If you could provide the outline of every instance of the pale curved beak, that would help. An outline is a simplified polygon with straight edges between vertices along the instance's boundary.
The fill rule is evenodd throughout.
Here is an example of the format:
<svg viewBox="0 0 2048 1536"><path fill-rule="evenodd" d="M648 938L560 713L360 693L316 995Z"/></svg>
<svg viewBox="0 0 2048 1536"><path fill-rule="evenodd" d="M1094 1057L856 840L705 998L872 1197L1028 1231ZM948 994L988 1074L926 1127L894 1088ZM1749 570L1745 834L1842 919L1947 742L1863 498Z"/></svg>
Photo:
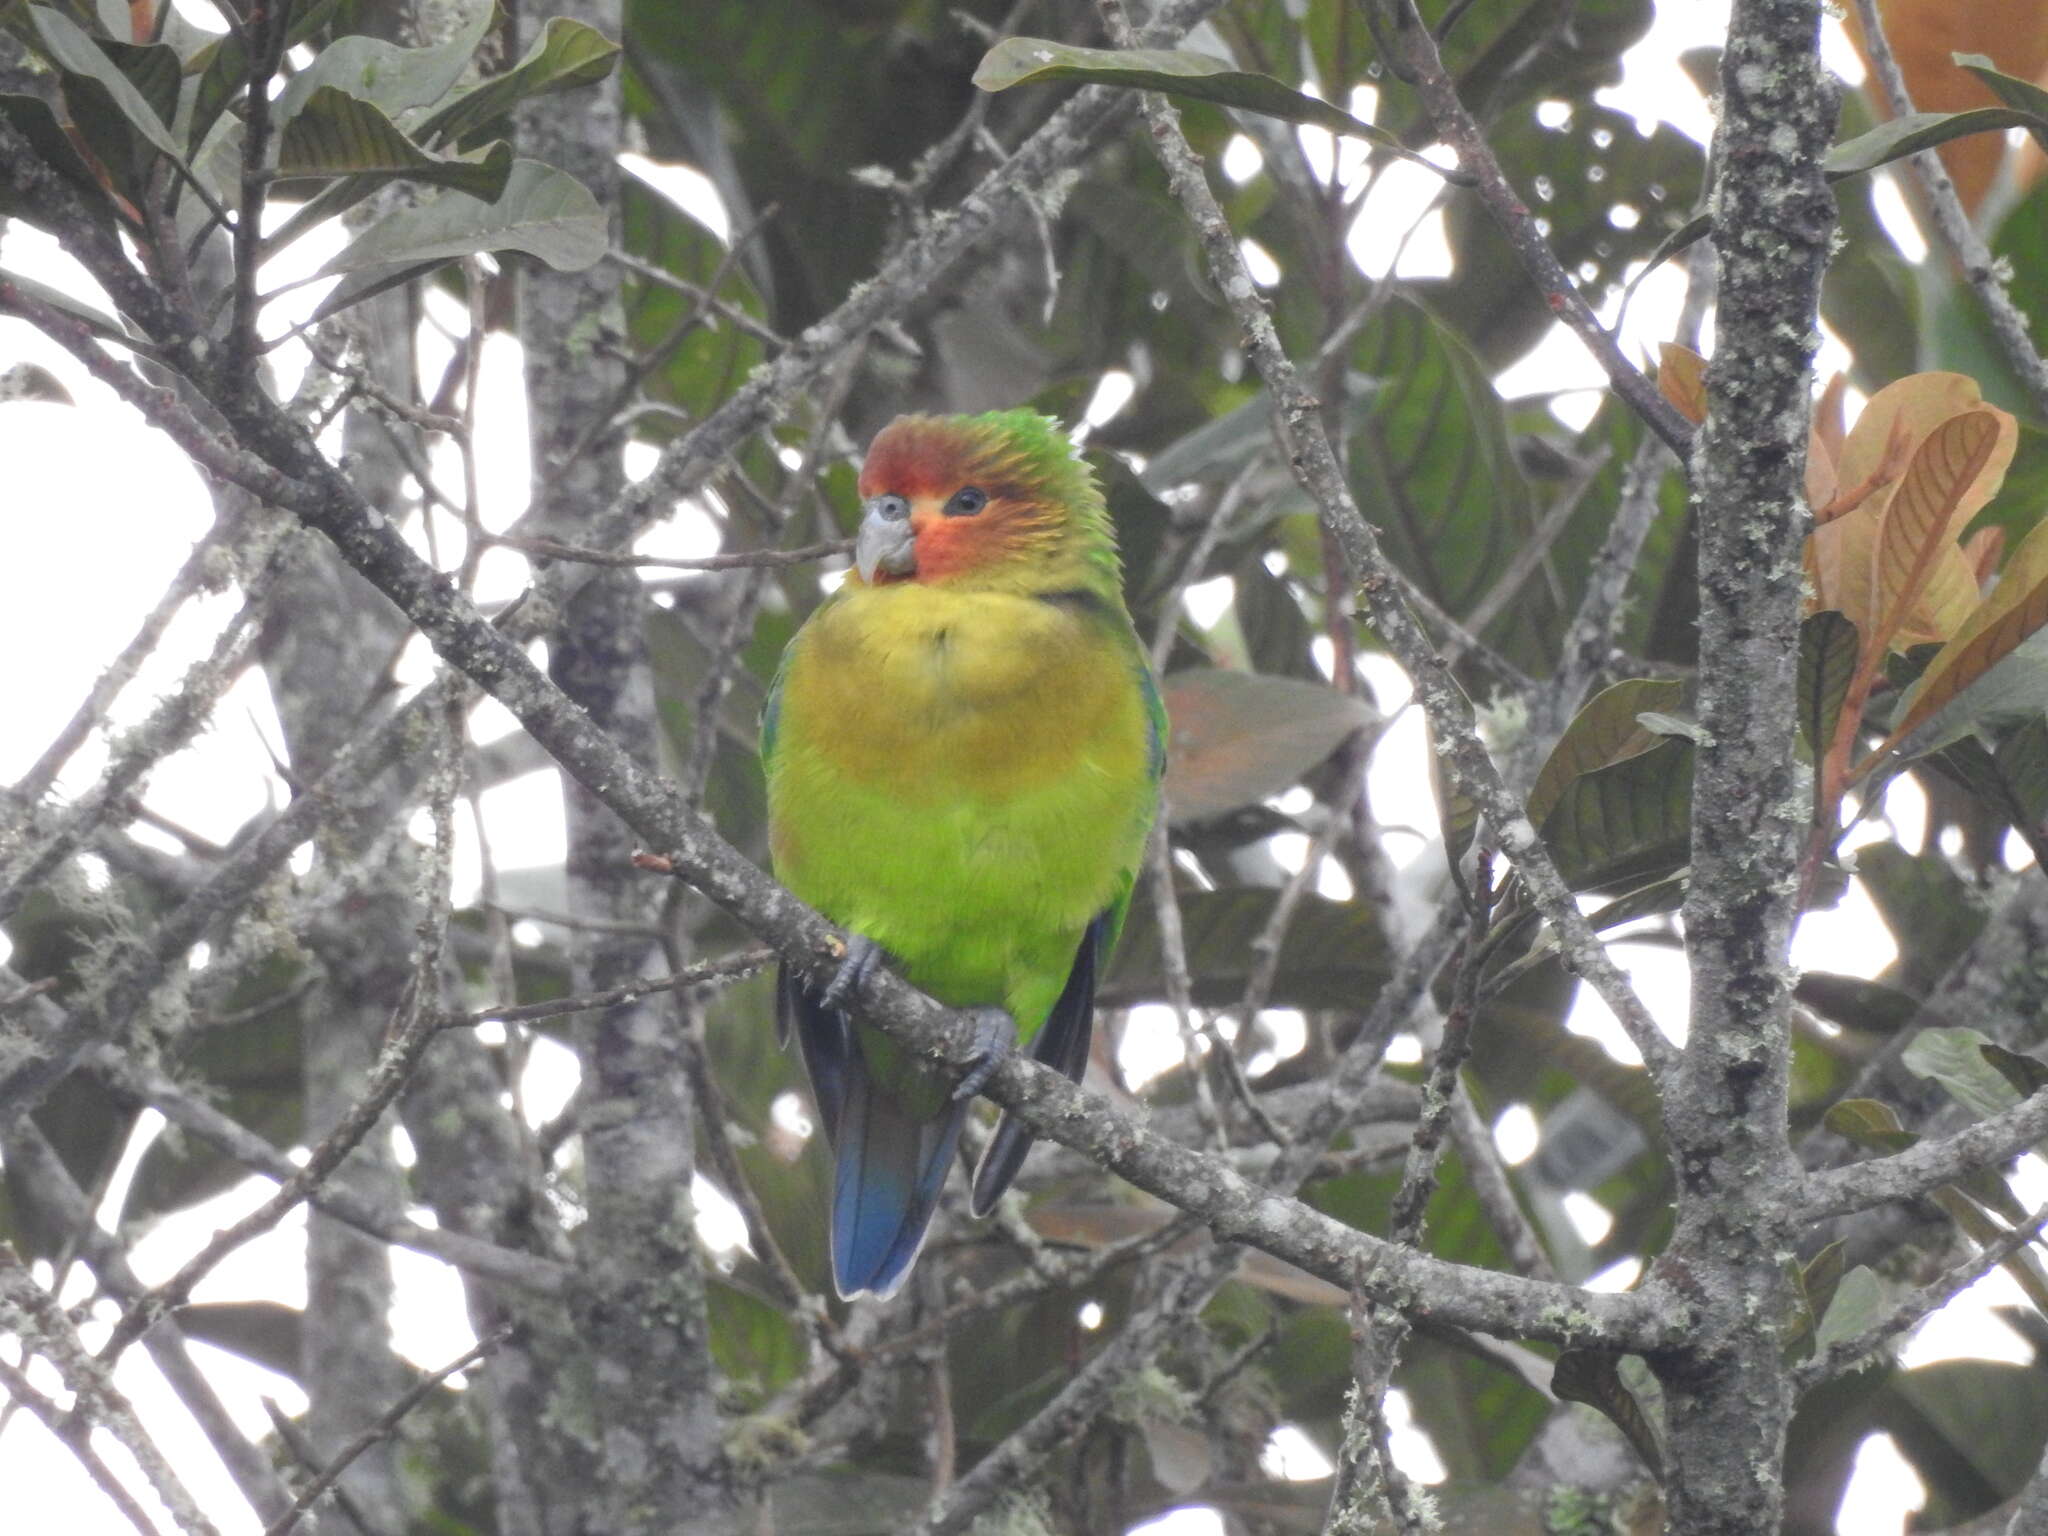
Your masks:
<svg viewBox="0 0 2048 1536"><path fill-rule="evenodd" d="M864 583L872 584L878 573L902 576L916 571L915 534L910 521L908 508L899 498L878 498L870 503L857 532L854 563ZM893 503L885 513L884 506Z"/></svg>

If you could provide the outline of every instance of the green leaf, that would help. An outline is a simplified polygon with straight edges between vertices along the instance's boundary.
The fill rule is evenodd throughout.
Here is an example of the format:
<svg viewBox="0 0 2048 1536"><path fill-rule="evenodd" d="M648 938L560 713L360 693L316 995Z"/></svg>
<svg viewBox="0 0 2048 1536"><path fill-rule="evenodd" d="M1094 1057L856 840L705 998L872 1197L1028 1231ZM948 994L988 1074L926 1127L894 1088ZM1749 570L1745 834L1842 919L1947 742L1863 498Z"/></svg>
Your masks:
<svg viewBox="0 0 2048 1536"><path fill-rule="evenodd" d="M1351 734L1376 722L1377 714L1363 699L1339 693L1326 685L1268 675L1213 669L1172 673L1161 684L1169 721L1166 793L1174 822L1208 818L1278 795L1327 758Z"/></svg>
<svg viewBox="0 0 2048 1536"><path fill-rule="evenodd" d="M1471 185L1471 177L1440 167L1405 147L1395 136L1330 104L1292 89L1271 76L1237 70L1224 60L1184 50L1108 50L1082 47L1034 37L1013 36L1000 40L980 62L972 82L984 91L996 92L1020 85L1075 78L1093 84L1133 87L1240 109L1301 125L1316 126L1337 135L1365 139L1458 185Z"/></svg>
<svg viewBox="0 0 2048 1536"><path fill-rule="evenodd" d="M1631 887L1671 874L1688 862L1694 745L1684 739L1662 738L1655 747L1571 780L1540 829L1568 884L1577 891Z"/></svg>
<svg viewBox="0 0 2048 1536"><path fill-rule="evenodd" d="M99 88L123 120L158 150L176 160L181 158L179 145L150 99L97 42L66 16L45 6L31 6L28 13L51 60L67 75L87 79ZM170 63L174 72L179 62L170 54Z"/></svg>
<svg viewBox="0 0 2048 1536"><path fill-rule="evenodd" d="M75 146L49 104L36 96L0 93L0 117L25 138L43 162L57 171L81 194L87 207L102 218L111 217L112 209L97 175ZM0 216L29 218L29 209L5 181L0 181Z"/></svg>
<svg viewBox="0 0 2048 1536"><path fill-rule="evenodd" d="M1358 1008L1368 1005L1389 972L1389 955L1375 915L1362 905L1304 894L1283 941L1271 1000L1272 1006ZM1184 932L1195 1002L1208 1008L1236 1003L1258 958L1253 946L1270 917L1279 891L1268 886L1179 893ZM1099 996L1103 1005L1123 1007L1167 997L1157 926L1142 890L1135 912L1127 923L1118 954Z"/></svg>
<svg viewBox="0 0 2048 1536"><path fill-rule="evenodd" d="M1800 1274L1801 1289L1814 1319L1825 1316L1831 1305L1844 1274L1845 1242L1838 1240L1828 1244L1805 1265Z"/></svg>
<svg viewBox="0 0 2048 1536"><path fill-rule="evenodd" d="M1983 1057L2011 1086L2022 1098L2030 1097L2048 1085L2048 1064L2033 1056L2013 1051L1992 1042L1986 1042L1980 1048Z"/></svg>
<svg viewBox="0 0 2048 1536"><path fill-rule="evenodd" d="M2048 131L2048 118L2035 111L1987 107L1952 113L1915 113L1887 121L1832 148L1824 163L1824 174L1831 183L1865 173L1902 158L1973 133L1999 131L2020 125L2038 134ZM1664 261L1711 232L1712 219L1700 214L1671 232L1654 250L1643 269L1630 280L1628 292L1632 292Z"/></svg>
<svg viewBox="0 0 2048 1536"><path fill-rule="evenodd" d="M1816 1330L1816 1346L1822 1350L1834 1343L1855 1338L1880 1321L1888 1310L1885 1286L1868 1267L1859 1265L1842 1276Z"/></svg>
<svg viewBox="0 0 2048 1536"><path fill-rule="evenodd" d="M363 192L380 182L404 179L445 187L489 204L504 193L514 164L509 146L498 142L475 157L446 158L430 154L405 135L381 109L329 85L316 88L285 127L279 141L277 170L281 176L347 177ZM331 262L324 271L343 270ZM418 213L420 209L403 209L399 213Z"/></svg>
<svg viewBox="0 0 2048 1536"><path fill-rule="evenodd" d="M1823 1119L1825 1129L1859 1146L1884 1154L1896 1153L1916 1144L1919 1138L1904 1129L1895 1111L1884 1102L1868 1099L1845 1099L1830 1107Z"/></svg>
<svg viewBox="0 0 2048 1536"><path fill-rule="evenodd" d="M212 129L223 110L245 90L249 72L248 57L238 32L220 35L186 59L184 72L200 74L186 131L186 142L195 152ZM306 42L338 8L341 0L295 0L292 17L285 30L288 49Z"/></svg>
<svg viewBox="0 0 2048 1536"><path fill-rule="evenodd" d="M1884 978L1912 996L1923 996L1974 940L1985 920L1983 906L1938 851L1910 856L1894 842L1866 846L1856 851L1856 873L1884 918L1901 954L1896 974Z"/></svg>
<svg viewBox="0 0 2048 1536"><path fill-rule="evenodd" d="M1798 715L1802 736L1815 760L1823 756L1832 740L1842 705L1859 656L1860 638L1855 624L1839 611L1823 611L1810 616L1801 624L1798 678Z"/></svg>
<svg viewBox="0 0 2048 1536"><path fill-rule="evenodd" d="M1540 521L1533 488L1516 454L1505 408L1488 367L1456 330L1423 305L1397 297L1365 328L1352 352L1352 373L1381 380L1366 418L1347 438L1353 490L1360 504L1375 507L1387 552L1440 607L1457 616L1470 610L1509 567ZM1509 658L1533 672L1551 668L1565 618L1546 581L1532 581L1519 599L1489 627L1487 638ZM1563 570L1567 603L1575 601L1568 572ZM1602 509L1587 507L1589 520L1599 521Z"/></svg>
<svg viewBox="0 0 2048 1536"><path fill-rule="evenodd" d="M514 68L484 80L418 124L419 137L429 142L464 144L527 98L601 80L609 74L620 52L619 45L585 24L559 16L549 20L543 32Z"/></svg>
<svg viewBox="0 0 2048 1536"><path fill-rule="evenodd" d="M305 107L315 92L329 86L372 105L390 117L442 101L457 84L498 17L496 5L483 5L469 25L447 41L431 47L405 48L366 34L343 36L320 50L306 68L291 79L272 109L275 122L287 124Z"/></svg>
<svg viewBox="0 0 2048 1536"><path fill-rule="evenodd" d="M2048 90L2035 83L2006 74L1996 69L1985 55L1959 52L1951 55L1954 63L1976 77L1989 88L2009 107L2031 113L2041 120L2030 125L2030 131L2044 149L2048 149Z"/></svg>
<svg viewBox="0 0 2048 1536"><path fill-rule="evenodd" d="M1639 720L1641 713L1674 707L1683 699L1683 684L1673 681L1634 679L1614 684L1595 696L1568 725L1540 770L1526 805L1531 821L1541 827L1573 781L1590 772L1655 748L1665 739Z"/></svg>
<svg viewBox="0 0 2048 1536"><path fill-rule="evenodd" d="M591 194L575 179L538 161L513 160L501 193L491 202L453 190L423 205L395 210L368 228L322 268L322 274L362 272L376 267L411 266L455 260L484 251L517 250L537 258L559 271L583 270L601 258L607 245L607 220Z"/></svg>
<svg viewBox="0 0 2048 1536"><path fill-rule="evenodd" d="M156 350L151 344L136 337L115 318L61 290L20 274L0 270L0 285L6 285L81 322L96 336L146 354L153 354Z"/></svg>
<svg viewBox="0 0 2048 1536"><path fill-rule="evenodd" d="M1852 1030L1878 1035L1890 1035L1910 1023L1920 1010L1920 999L1911 993L1863 978L1808 970L1801 975L1795 987L1795 997L1833 1023Z"/></svg>
<svg viewBox="0 0 2048 1536"><path fill-rule="evenodd" d="M2013 127L2048 128L2048 120L2033 112L2006 107L1985 107L1950 113L1915 113L1893 118L1831 149L1824 163L1825 174L1832 180L1873 170L1888 163L1974 133L2000 131Z"/></svg>
<svg viewBox="0 0 2048 1536"><path fill-rule="evenodd" d="M1661 1476L1663 1457L1655 1427L1621 1377L1616 1358L1610 1354L1574 1349L1561 1352L1555 1363L1551 1389L1560 1400L1583 1403L1595 1408L1619 1428L1653 1475Z"/></svg>
<svg viewBox="0 0 2048 1536"><path fill-rule="evenodd" d="M732 1383L745 1383L761 1402L795 1378L805 1365L805 1347L796 1324L782 1309L746 1287L708 1276L705 1288L711 1350L722 1374Z"/></svg>
<svg viewBox="0 0 2048 1536"><path fill-rule="evenodd" d="M235 1354L295 1381L300 1380L303 1315L300 1309L269 1301L193 1303L177 1308L172 1316L186 1335Z"/></svg>
<svg viewBox="0 0 2048 1536"><path fill-rule="evenodd" d="M1999 1069L1986 1059L1983 1047L1992 1043L1977 1030L1965 1027L1923 1029L1906 1048L1901 1058L1908 1069L1939 1084L1949 1095L1979 1118L1989 1117L2020 1102L2021 1095Z"/></svg>
<svg viewBox="0 0 2048 1536"><path fill-rule="evenodd" d="M1993 755L1997 770L2018 813L2037 822L2048 814L2048 716L2036 716L2000 742Z"/></svg>

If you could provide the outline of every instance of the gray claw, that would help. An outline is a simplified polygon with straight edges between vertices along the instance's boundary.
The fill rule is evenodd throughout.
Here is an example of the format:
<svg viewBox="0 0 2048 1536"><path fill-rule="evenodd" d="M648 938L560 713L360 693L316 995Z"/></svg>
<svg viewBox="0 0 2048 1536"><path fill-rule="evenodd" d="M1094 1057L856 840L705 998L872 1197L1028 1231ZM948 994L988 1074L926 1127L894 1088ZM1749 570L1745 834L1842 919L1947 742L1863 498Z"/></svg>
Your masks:
<svg viewBox="0 0 2048 1536"><path fill-rule="evenodd" d="M856 995L862 983L881 961L883 952L880 946L870 938L856 933L849 936L846 956L820 999L825 1007L841 1008Z"/></svg>
<svg viewBox="0 0 2048 1536"><path fill-rule="evenodd" d="M999 1008L988 1007L973 1010L975 1033L974 1058L952 1094L954 1102L965 1101L983 1088L1014 1049L1016 1034L1015 1021L1009 1013Z"/></svg>

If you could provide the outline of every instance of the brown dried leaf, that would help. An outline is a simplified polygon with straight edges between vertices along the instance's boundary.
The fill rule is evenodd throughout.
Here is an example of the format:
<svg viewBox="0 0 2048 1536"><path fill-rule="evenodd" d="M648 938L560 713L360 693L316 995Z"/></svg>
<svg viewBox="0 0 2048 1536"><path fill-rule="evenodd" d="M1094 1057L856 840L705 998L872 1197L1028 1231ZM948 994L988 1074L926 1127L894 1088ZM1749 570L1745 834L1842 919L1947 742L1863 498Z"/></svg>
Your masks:
<svg viewBox="0 0 2048 1536"><path fill-rule="evenodd" d="M1997 490L2017 444L2017 427L2010 415L1983 404L1976 381L1959 374L1929 371L1894 382L1873 396L1844 441L1832 495L1836 512L1818 522L1804 555L1812 596L1807 611L1840 610L1868 637L1877 634L1879 607L1875 577L1883 522L1902 475L1929 435L1949 420L1974 411L1988 412L1997 423L1997 436L1978 475L1958 499L1949 526L1953 537ZM1932 596L1903 617L1901 645L1946 638L1976 601L1967 564L1958 553L1953 564L1945 556L1931 559Z"/></svg>
<svg viewBox="0 0 2048 1536"><path fill-rule="evenodd" d="M1696 426L1704 421L1707 407L1705 377L1707 362L1701 355L1677 343L1665 342L1659 346L1660 360L1657 382L1661 395L1686 419Z"/></svg>
<svg viewBox="0 0 2048 1536"><path fill-rule="evenodd" d="M1884 749L1888 749L1939 711L2048 622L2048 519L2041 521L2017 548L1993 592L1974 609L1942 650L1928 663Z"/></svg>
<svg viewBox="0 0 2048 1536"><path fill-rule="evenodd" d="M1376 722L1377 714L1365 701L1320 684L1282 677L1222 670L1190 670L1169 675L1162 686L1170 726L1166 792L1171 815L1178 822L1219 815L1281 793L1327 757L1350 733Z"/></svg>
<svg viewBox="0 0 2048 1536"><path fill-rule="evenodd" d="M1976 507L1965 509L1990 466L2002 432L1997 414L1985 407L1949 419L1923 440L1888 501L1875 549L1880 638L1899 647L1948 639L1976 605L1976 585L1955 541ZM1997 465L1991 489L2003 478L2004 463ZM1989 498L1988 488L1976 506Z"/></svg>

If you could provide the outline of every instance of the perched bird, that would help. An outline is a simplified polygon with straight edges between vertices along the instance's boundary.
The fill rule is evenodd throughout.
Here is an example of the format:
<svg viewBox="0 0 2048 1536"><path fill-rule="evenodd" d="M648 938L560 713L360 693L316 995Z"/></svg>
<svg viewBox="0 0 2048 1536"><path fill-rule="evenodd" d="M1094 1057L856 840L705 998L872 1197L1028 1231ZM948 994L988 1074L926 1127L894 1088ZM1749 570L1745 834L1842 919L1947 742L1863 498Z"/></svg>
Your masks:
<svg viewBox="0 0 2048 1536"><path fill-rule="evenodd" d="M972 1096L1014 1045L1078 1082L1088 1060L1094 990L1120 931L1156 808L1166 729L1159 695L1121 594L1119 563L1103 496L1059 424L1026 409L970 416L897 418L874 439L858 483L864 506L854 570L789 643L763 715L762 740L774 872L793 892L852 933L848 956L828 987L814 990L786 966L778 981L779 1038L796 1034L835 1164L830 1244L839 1294L893 1293L922 1245ZM867 971L884 958L935 999L978 1013L981 1059L956 1086L847 1008ZM986 1215L1018 1170L1032 1136L1005 1115L973 1177L972 1211Z"/></svg>

